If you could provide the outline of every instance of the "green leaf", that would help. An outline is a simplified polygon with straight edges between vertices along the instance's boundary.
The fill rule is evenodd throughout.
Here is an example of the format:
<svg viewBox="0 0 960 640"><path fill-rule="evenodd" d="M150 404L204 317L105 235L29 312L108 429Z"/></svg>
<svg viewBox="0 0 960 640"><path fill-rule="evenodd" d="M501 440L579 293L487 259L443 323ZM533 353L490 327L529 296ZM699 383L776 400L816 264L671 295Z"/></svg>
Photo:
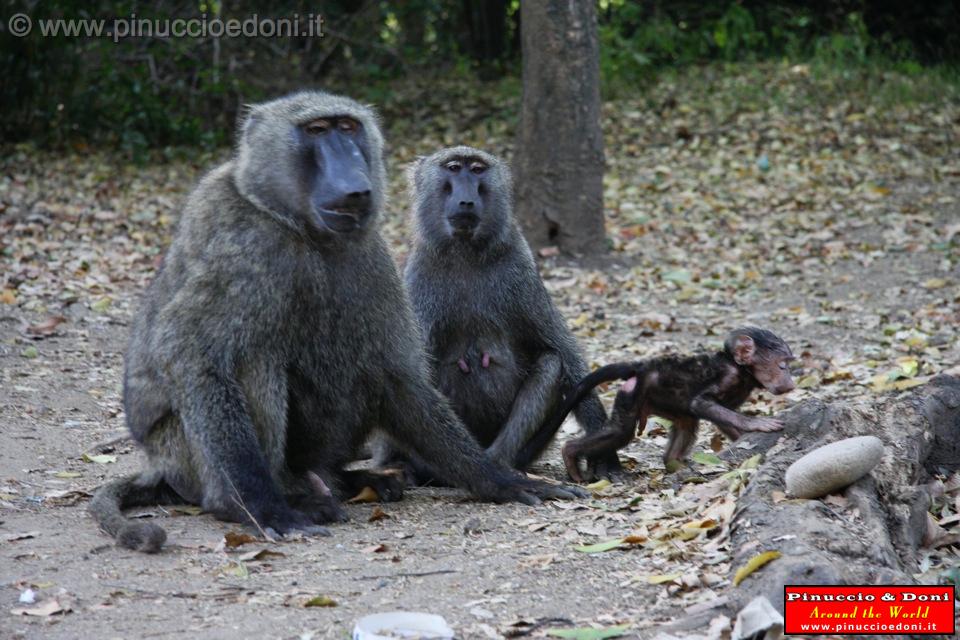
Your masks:
<svg viewBox="0 0 960 640"><path fill-rule="evenodd" d="M245 578L249 577L249 570L243 562L231 562L220 568L222 574L240 578Z"/></svg>
<svg viewBox="0 0 960 640"><path fill-rule="evenodd" d="M683 462L679 460L668 460L665 465L667 473L673 473L678 471L685 466Z"/></svg>
<svg viewBox="0 0 960 640"><path fill-rule="evenodd" d="M27 347L21 352L21 356L25 358L32 359L38 357L39 353L37 348L31 345Z"/></svg>
<svg viewBox="0 0 960 640"><path fill-rule="evenodd" d="M952 567L940 573L939 580L939 584L947 584L960 585L960 567Z"/></svg>
<svg viewBox="0 0 960 640"><path fill-rule="evenodd" d="M586 485L587 489L592 492L598 492L608 487L612 484L609 480L604 478L597 481L593 483Z"/></svg>
<svg viewBox="0 0 960 640"><path fill-rule="evenodd" d="M622 625L613 627L599 628L590 628L558 629L550 628L544 632L549 636L574 640L601 640L619 637L625 634L631 628L627 625Z"/></svg>
<svg viewBox="0 0 960 640"><path fill-rule="evenodd" d="M720 458L713 454L702 452L697 452L691 455L691 459L695 462L706 465L723 465L723 462Z"/></svg>
<svg viewBox="0 0 960 640"><path fill-rule="evenodd" d="M313 597L306 601L303 605L305 607L334 607L339 606L337 602L329 597L321 595Z"/></svg>
<svg viewBox="0 0 960 640"><path fill-rule="evenodd" d="M680 269L667 272L662 275L662 279L666 281L673 282L677 284L685 284L690 283L692 279L692 275L690 271L685 269Z"/></svg>

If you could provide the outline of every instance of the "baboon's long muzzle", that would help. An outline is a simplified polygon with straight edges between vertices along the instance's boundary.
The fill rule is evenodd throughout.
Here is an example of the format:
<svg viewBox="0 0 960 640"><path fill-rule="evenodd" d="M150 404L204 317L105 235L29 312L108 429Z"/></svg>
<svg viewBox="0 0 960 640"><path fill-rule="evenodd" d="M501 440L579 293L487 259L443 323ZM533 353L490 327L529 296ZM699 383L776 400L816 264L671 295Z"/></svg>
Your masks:
<svg viewBox="0 0 960 640"><path fill-rule="evenodd" d="M332 132L317 143L317 152L319 175L312 199L313 207L324 227L334 232L345 233L362 227L372 212L371 184L368 165L356 142L340 132Z"/></svg>

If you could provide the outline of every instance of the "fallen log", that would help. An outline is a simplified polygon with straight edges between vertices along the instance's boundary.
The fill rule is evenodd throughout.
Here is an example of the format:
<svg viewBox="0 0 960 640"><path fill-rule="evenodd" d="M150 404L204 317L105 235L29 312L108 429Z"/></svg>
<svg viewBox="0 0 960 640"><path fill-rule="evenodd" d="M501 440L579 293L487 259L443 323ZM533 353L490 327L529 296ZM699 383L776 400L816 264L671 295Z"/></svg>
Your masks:
<svg viewBox="0 0 960 640"><path fill-rule="evenodd" d="M780 557L719 594L727 598L727 606L672 625L675 630L703 628L710 617L725 612L732 620L745 605L758 596L765 596L782 615L784 584L915 584L912 574L919 572L918 551L924 543L931 497L928 484L936 474L947 475L960 469L960 378L941 375L912 393L860 401L827 404L816 400L807 401L778 416L786 425L779 433L753 433L743 436L751 448L730 447L720 455L734 465L762 451L764 460L739 499L729 530L733 572L762 552L777 551ZM867 435L877 436L884 445L883 457L871 473L827 498L804 500L786 497L785 472L791 464L814 449L842 439Z"/></svg>

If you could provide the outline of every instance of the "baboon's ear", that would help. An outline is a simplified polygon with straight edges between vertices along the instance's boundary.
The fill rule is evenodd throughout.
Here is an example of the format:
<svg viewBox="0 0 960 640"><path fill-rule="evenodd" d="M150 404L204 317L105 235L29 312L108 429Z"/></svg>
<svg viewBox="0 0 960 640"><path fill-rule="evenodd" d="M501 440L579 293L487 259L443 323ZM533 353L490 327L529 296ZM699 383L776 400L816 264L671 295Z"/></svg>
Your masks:
<svg viewBox="0 0 960 640"><path fill-rule="evenodd" d="M407 166L405 171L408 184L412 187L414 187L417 173L422 166L427 157L421 155L415 157Z"/></svg>
<svg viewBox="0 0 960 640"><path fill-rule="evenodd" d="M749 336L741 334L737 336L734 346L733 353L735 362L739 365L753 365L755 358L756 348L754 340Z"/></svg>
<svg viewBox="0 0 960 640"><path fill-rule="evenodd" d="M262 118L255 105L245 104L240 110L237 121L238 139L243 139L248 136L251 131L261 122Z"/></svg>

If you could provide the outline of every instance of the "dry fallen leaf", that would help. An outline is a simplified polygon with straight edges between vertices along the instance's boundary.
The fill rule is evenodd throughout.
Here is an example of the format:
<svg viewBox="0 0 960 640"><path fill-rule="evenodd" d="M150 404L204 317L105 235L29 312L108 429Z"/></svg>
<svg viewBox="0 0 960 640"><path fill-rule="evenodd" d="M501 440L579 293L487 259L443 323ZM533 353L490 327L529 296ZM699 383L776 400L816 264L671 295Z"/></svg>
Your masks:
<svg viewBox="0 0 960 640"><path fill-rule="evenodd" d="M3 540L6 542L10 542L27 539L38 537L41 533L38 531L30 531L28 532L16 533L8 534L4 535Z"/></svg>
<svg viewBox="0 0 960 640"><path fill-rule="evenodd" d="M626 548L630 546L642 545L648 541L648 537L641 535L631 535L624 537L605 541L588 545L580 545L573 548L580 553L599 553L619 548Z"/></svg>
<svg viewBox="0 0 960 640"><path fill-rule="evenodd" d="M28 326L26 330L26 333L33 336L48 337L54 335L59 325L67 321L67 320L64 316L56 315L48 318L44 321L40 323Z"/></svg>
<svg viewBox="0 0 960 640"><path fill-rule="evenodd" d="M368 519L368 522L375 522L386 519L389 519L391 516L384 511L381 507L377 506L373 508L373 509Z"/></svg>
<svg viewBox="0 0 960 640"><path fill-rule="evenodd" d="M681 578L683 574L679 572L667 574L655 575L646 576L645 581L649 584L661 584L675 581Z"/></svg>
<svg viewBox="0 0 960 640"><path fill-rule="evenodd" d="M252 561L261 561L273 558L278 558L287 557L284 553L277 551L265 549L258 550L247 552L238 556L238 560L243 562Z"/></svg>
<svg viewBox="0 0 960 640"><path fill-rule="evenodd" d="M43 497L45 504L59 506L71 506L91 498L93 495L86 491L73 489L59 490L46 492Z"/></svg>
<svg viewBox="0 0 960 640"><path fill-rule="evenodd" d="M223 543L226 548L235 548L246 544L258 542L258 539L247 533L242 532L228 531L224 536Z"/></svg>
<svg viewBox="0 0 960 640"><path fill-rule="evenodd" d="M538 255L543 258L558 256L560 252L559 248L555 246L546 246L538 249Z"/></svg>
<svg viewBox="0 0 960 640"><path fill-rule="evenodd" d="M92 455L84 452L81 457L82 460L89 463L106 464L111 464L117 462L117 456L106 454Z"/></svg>
<svg viewBox="0 0 960 640"><path fill-rule="evenodd" d="M364 486L358 494L346 501L348 503L368 503L380 501L380 497L372 487Z"/></svg>
<svg viewBox="0 0 960 640"><path fill-rule="evenodd" d="M58 614L64 614L73 611L69 604L63 604L54 598L44 601L32 607L22 608L18 608L11 610L11 614L40 617L46 617Z"/></svg>
<svg viewBox="0 0 960 640"><path fill-rule="evenodd" d="M779 551L767 551L754 556L743 566L737 571L733 579L733 585L737 586L747 577L768 563L778 558L782 555Z"/></svg>

